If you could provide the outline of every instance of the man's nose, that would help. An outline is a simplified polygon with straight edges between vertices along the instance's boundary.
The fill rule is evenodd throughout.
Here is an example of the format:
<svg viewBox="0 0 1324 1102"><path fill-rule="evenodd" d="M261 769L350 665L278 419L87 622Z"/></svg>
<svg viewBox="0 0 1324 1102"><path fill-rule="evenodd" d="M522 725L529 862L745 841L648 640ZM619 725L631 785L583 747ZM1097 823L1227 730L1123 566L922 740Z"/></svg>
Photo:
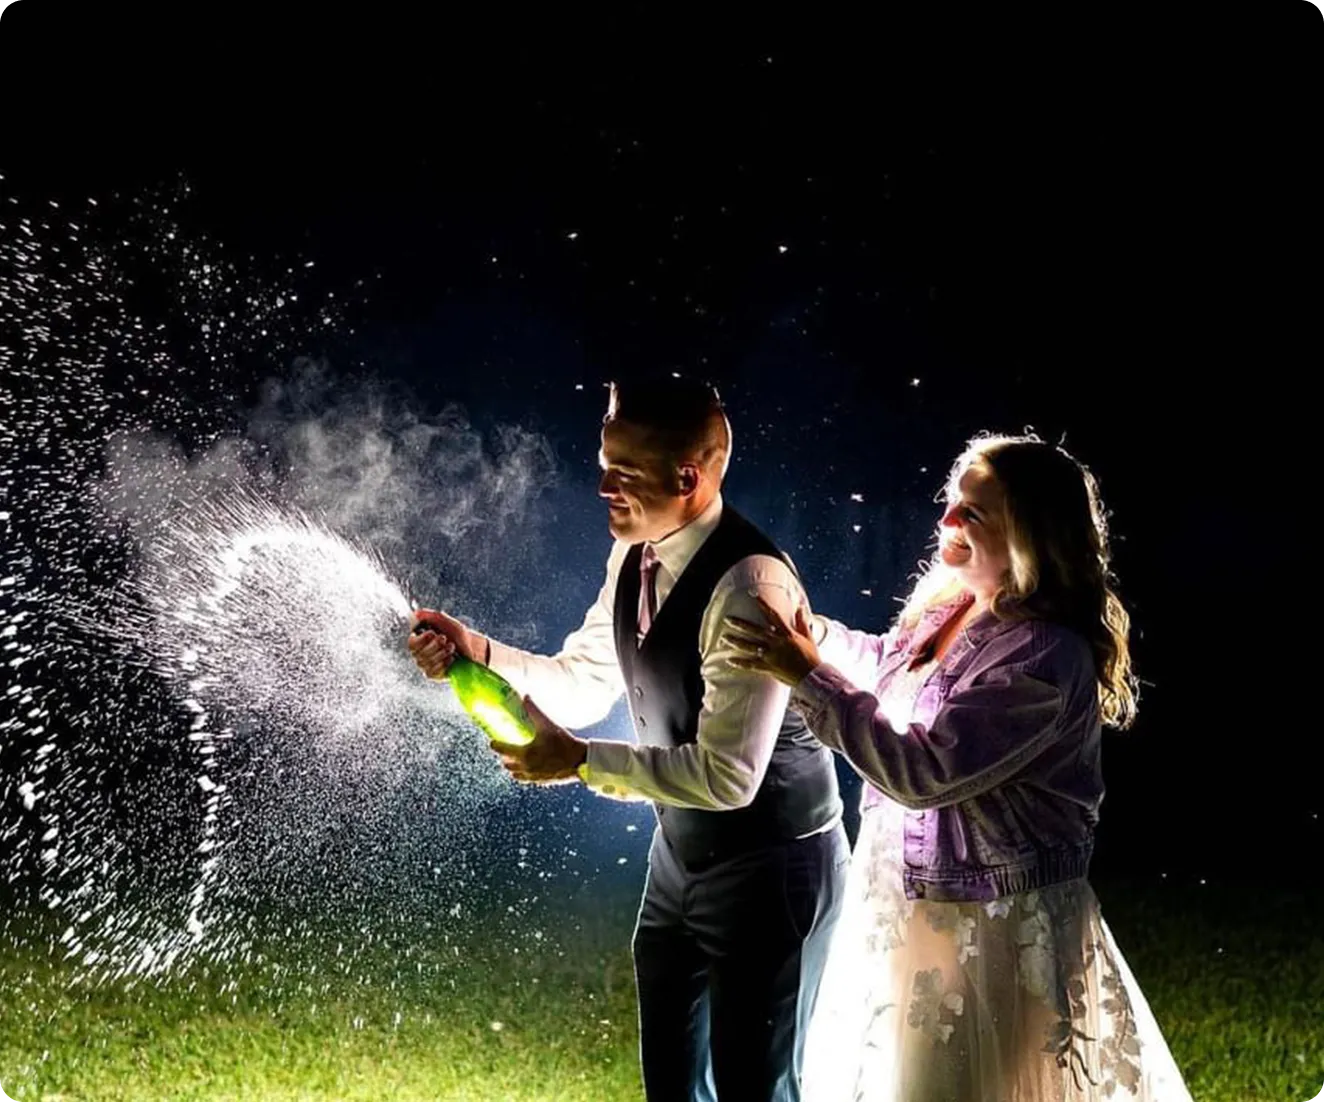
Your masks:
<svg viewBox="0 0 1324 1102"><path fill-rule="evenodd" d="M598 489L599 496L608 497L614 496L615 490L615 482L612 478L609 472L603 472L600 478Z"/></svg>

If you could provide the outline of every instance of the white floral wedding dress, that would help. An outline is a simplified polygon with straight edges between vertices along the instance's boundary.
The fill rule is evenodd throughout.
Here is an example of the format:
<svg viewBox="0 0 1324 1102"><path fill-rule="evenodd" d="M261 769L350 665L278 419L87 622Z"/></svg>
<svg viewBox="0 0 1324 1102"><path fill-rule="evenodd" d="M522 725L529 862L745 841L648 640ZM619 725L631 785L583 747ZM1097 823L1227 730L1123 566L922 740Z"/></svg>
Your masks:
<svg viewBox="0 0 1324 1102"><path fill-rule="evenodd" d="M805 1048L804 1102L1081 1102L1098 1099L1129 1102L1191 1102L1191 1097L1150 1009L1102 917L1095 893L1084 878L983 903L948 903L906 899L902 885L904 809L887 798L865 810L850 869L844 912L835 933ZM924 671L893 676L880 703L893 722L907 723Z"/></svg>

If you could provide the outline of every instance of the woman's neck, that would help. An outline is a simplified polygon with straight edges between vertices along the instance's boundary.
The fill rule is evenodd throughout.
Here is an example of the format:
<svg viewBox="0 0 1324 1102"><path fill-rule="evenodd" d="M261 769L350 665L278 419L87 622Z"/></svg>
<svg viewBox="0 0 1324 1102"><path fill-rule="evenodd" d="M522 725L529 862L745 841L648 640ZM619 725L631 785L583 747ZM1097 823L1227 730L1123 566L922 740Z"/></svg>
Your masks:
<svg viewBox="0 0 1324 1102"><path fill-rule="evenodd" d="M973 597L973 603L968 612L971 617L976 616L988 611L992 606L996 591L990 592L981 592L967 589L968 594Z"/></svg>

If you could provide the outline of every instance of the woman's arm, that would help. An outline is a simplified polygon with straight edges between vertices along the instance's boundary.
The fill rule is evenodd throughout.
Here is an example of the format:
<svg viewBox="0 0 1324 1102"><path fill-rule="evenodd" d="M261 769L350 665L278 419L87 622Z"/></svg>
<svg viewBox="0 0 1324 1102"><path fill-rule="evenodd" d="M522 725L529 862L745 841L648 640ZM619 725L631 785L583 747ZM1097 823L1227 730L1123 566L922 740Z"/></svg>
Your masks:
<svg viewBox="0 0 1324 1102"><path fill-rule="evenodd" d="M830 618L815 614L811 620L811 634L818 647L822 661L840 670L855 685L876 685L876 674L891 646L896 630L881 635L850 628Z"/></svg>
<svg viewBox="0 0 1324 1102"><path fill-rule="evenodd" d="M791 701L823 744L843 754L858 772L887 795L908 808L919 810L954 804L1003 783L1062 734L1065 694L1062 672L1075 657L1070 643L1034 623L1025 623L993 639L945 701L929 727L912 723L906 732L896 732L880 709L877 697L856 687L841 671L824 662L796 685Z"/></svg>

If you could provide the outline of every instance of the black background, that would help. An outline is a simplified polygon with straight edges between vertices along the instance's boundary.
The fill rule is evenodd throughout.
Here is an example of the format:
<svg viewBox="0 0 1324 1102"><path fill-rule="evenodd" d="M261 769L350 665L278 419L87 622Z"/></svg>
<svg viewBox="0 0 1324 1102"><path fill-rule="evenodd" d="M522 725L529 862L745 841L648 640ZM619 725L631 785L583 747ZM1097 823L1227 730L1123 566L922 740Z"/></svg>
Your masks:
<svg viewBox="0 0 1324 1102"><path fill-rule="evenodd" d="M1136 730L1108 740L1100 867L1231 878L1317 867L1321 840L1316 666L1315 377L1318 372L1320 17L1306 2L1157 16L1151 8L882 11L685 9L631 5L538 16L514 7L461 18L446 10L222 8L208 15L108 12L20 0L0 24L6 188L60 199L189 181L186 220L261 264L295 254L312 258L328 287L373 280L355 329L315 349L341 368L402 380L425 406L462 401L479 420L517 422L547 434L585 505L567 525L567 553L583 557L583 587L543 629L549 648L577 621L601 574L593 470L605 379L667 367L712 377L732 408L737 451L727 495L777 535L796 558L819 610L880 631L932 531L941 476L970 433L986 428L1059 438L1097 474L1114 517L1116 569L1135 620L1135 656L1145 686Z"/></svg>

